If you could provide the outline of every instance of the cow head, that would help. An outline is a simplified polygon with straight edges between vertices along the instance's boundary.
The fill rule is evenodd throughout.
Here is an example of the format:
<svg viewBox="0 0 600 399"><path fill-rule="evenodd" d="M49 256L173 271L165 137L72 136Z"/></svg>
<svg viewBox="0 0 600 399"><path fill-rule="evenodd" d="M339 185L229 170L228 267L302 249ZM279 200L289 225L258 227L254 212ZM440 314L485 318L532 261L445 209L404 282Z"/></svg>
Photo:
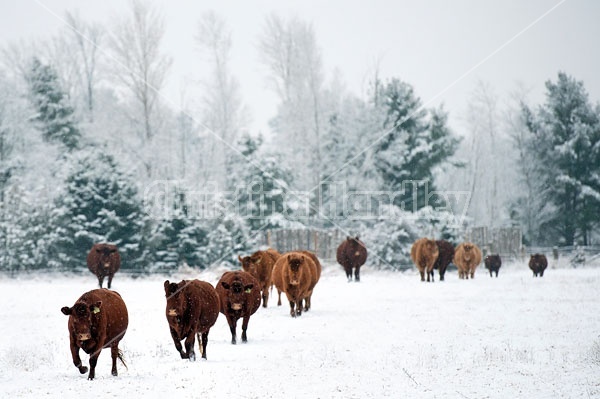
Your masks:
<svg viewBox="0 0 600 399"><path fill-rule="evenodd" d="M94 304L90 304L83 302L78 302L72 307L68 307L66 306L61 308L61 312L70 317L69 324L70 332L75 335L77 341L81 344L92 339L91 333L92 319L102 311L102 302L97 300Z"/></svg>
<svg viewBox="0 0 600 399"><path fill-rule="evenodd" d="M463 245L463 257L465 261L469 262L474 256L474 249L473 251L474 245L470 243L467 243Z"/></svg>
<svg viewBox="0 0 600 399"><path fill-rule="evenodd" d="M246 298L252 291L255 285L251 284L244 285L240 279L237 278L229 283L224 281L221 282L221 286L227 291L228 302L229 302L228 306L234 311L238 311L243 309L244 304L248 302Z"/></svg>
<svg viewBox="0 0 600 399"><path fill-rule="evenodd" d="M172 283L166 280L164 286L167 304L166 309L166 317L171 328L175 330L180 337L183 329L183 320L185 309L185 298L180 291L186 286L186 281L184 280L179 283Z"/></svg>
<svg viewBox="0 0 600 399"><path fill-rule="evenodd" d="M302 270L302 266L305 262L305 255L290 254L288 260L289 267L290 271L289 280L290 285L298 285L300 282Z"/></svg>
<svg viewBox="0 0 600 399"><path fill-rule="evenodd" d="M117 252L117 247L113 245L103 244L96 246L95 250L98 256L98 266L102 269L108 270L110 268L112 255Z"/></svg>
<svg viewBox="0 0 600 399"><path fill-rule="evenodd" d="M426 251L429 254L434 258L437 259L437 258L439 254L439 250L437 245L435 241L430 239L427 239L425 243Z"/></svg>
<svg viewBox="0 0 600 399"><path fill-rule="evenodd" d="M242 257L238 256L238 258L242 265L243 270L256 276L257 274L257 269L260 264L262 260L262 257L257 253L254 254L250 256Z"/></svg>

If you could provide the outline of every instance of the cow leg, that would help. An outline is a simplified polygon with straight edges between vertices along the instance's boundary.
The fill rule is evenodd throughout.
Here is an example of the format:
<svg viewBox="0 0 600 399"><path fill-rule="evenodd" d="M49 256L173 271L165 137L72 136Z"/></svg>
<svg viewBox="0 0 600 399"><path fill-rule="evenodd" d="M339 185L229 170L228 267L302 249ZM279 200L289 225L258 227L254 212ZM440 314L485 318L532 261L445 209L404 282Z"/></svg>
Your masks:
<svg viewBox="0 0 600 399"><path fill-rule="evenodd" d="M423 281L421 282L425 281L424 273L425 272L420 270L419 272L420 272L421 281Z"/></svg>
<svg viewBox="0 0 600 399"><path fill-rule="evenodd" d="M352 281L352 269L350 268L345 268L346 275L349 283L350 282Z"/></svg>
<svg viewBox="0 0 600 399"><path fill-rule="evenodd" d="M170 330L173 341L178 352L179 352L182 359L187 359L188 357L186 353L184 352L178 336L176 332L176 331L171 328Z"/></svg>
<svg viewBox="0 0 600 399"><path fill-rule="evenodd" d="M199 345L200 347L200 342L201 342L201 346L200 348L201 352L202 358L206 360L207 359L206 350L208 341L208 337L209 331L208 331L201 333L201 339L200 341L200 337L198 337Z"/></svg>
<svg viewBox="0 0 600 399"><path fill-rule="evenodd" d="M296 314L297 316L301 316L302 314L302 299L301 299L296 302Z"/></svg>
<svg viewBox="0 0 600 399"><path fill-rule="evenodd" d="M470 274L471 279L474 279L474 271L471 271Z"/></svg>
<svg viewBox="0 0 600 399"><path fill-rule="evenodd" d="M440 281L444 281L444 277L445 271L443 272L440 267L439 274L439 279Z"/></svg>
<svg viewBox="0 0 600 399"><path fill-rule="evenodd" d="M75 342L72 338L71 341L70 347L73 361L74 364L78 369L81 374L87 373L88 369L87 367L83 366L79 355L79 348L75 343Z"/></svg>
<svg viewBox="0 0 600 399"><path fill-rule="evenodd" d="M118 375L116 363L118 356L118 346L117 344L113 344L112 346L111 344L111 350L112 366L111 373L114 377Z"/></svg>
<svg viewBox="0 0 600 399"><path fill-rule="evenodd" d="M113 275L112 273L108 275L108 289L112 288L111 287L112 279L113 279Z"/></svg>
<svg viewBox="0 0 600 399"><path fill-rule="evenodd" d="M98 276L99 287L102 288L104 278L104 274L103 276L102 274Z"/></svg>
<svg viewBox="0 0 600 399"><path fill-rule="evenodd" d="M92 353L90 356L89 362L90 366L90 370L88 376L88 380L93 380L95 377L95 370L97 363L98 358L101 351L102 346L100 345L98 346L100 349Z"/></svg>
<svg viewBox="0 0 600 399"><path fill-rule="evenodd" d="M237 343L236 339L236 335L237 319L231 316L227 316L227 320L230 327L230 330L232 337L231 343L234 345Z"/></svg>
<svg viewBox="0 0 600 399"><path fill-rule="evenodd" d="M290 314L292 317L296 317L295 306L295 302L291 300L289 301L290 307Z"/></svg>
<svg viewBox="0 0 600 399"><path fill-rule="evenodd" d="M311 293L307 295L307 296L304 300L304 311L306 312L310 310L311 304L311 299L312 291Z"/></svg>
<svg viewBox="0 0 600 399"><path fill-rule="evenodd" d="M265 308L267 308L267 305L269 297L269 293L267 288L265 287L262 291L262 298L263 304L261 305Z"/></svg>
<svg viewBox="0 0 600 399"><path fill-rule="evenodd" d="M242 326L242 343L247 343L247 330L250 317L250 316L248 313L245 317L244 315Z"/></svg>
<svg viewBox="0 0 600 399"><path fill-rule="evenodd" d="M278 300L277 305L280 306L282 305L281 296L281 290L277 289L278 295Z"/></svg>
<svg viewBox="0 0 600 399"><path fill-rule="evenodd" d="M196 359L194 350L195 338L196 333L194 332L195 328L192 328L192 332L186 337L185 344L187 355L190 361L195 361Z"/></svg>
<svg viewBox="0 0 600 399"><path fill-rule="evenodd" d="M355 282L360 282L360 269L361 268L357 267L355 269Z"/></svg>
<svg viewBox="0 0 600 399"><path fill-rule="evenodd" d="M541 270L540 273L540 277L543 277L544 270Z"/></svg>
<svg viewBox="0 0 600 399"><path fill-rule="evenodd" d="M496 270L495 273L496 279L498 276L498 274L499 270Z"/></svg>

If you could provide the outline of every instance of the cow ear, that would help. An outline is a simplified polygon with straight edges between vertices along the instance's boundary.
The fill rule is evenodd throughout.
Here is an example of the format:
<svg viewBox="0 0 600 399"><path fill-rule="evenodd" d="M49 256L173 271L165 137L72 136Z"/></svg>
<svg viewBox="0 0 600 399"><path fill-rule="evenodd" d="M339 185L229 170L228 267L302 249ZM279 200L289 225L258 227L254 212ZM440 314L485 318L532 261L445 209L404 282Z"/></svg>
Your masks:
<svg viewBox="0 0 600 399"><path fill-rule="evenodd" d="M103 301L97 301L97 302L91 305L89 305L89 310L90 308L91 313L95 314L99 313L101 308L102 302Z"/></svg>
<svg viewBox="0 0 600 399"><path fill-rule="evenodd" d="M246 293L250 293L254 285L253 284L249 284L249 285L244 286L245 290Z"/></svg>
<svg viewBox="0 0 600 399"><path fill-rule="evenodd" d="M66 315L70 315L72 311L72 308L70 308L66 306L61 308L61 312Z"/></svg>
<svg viewBox="0 0 600 399"><path fill-rule="evenodd" d="M359 236L358 235L355 237L356 241L359 241Z"/></svg>
<svg viewBox="0 0 600 399"><path fill-rule="evenodd" d="M258 258L258 260L254 262L257 266L258 265L261 263L262 259L263 258Z"/></svg>
<svg viewBox="0 0 600 399"><path fill-rule="evenodd" d="M241 261L239 262L243 264L243 260L241 256L239 254L238 256L238 260Z"/></svg>
<svg viewBox="0 0 600 399"><path fill-rule="evenodd" d="M229 284L225 282L221 282L221 286L222 285L224 289L228 290L230 289L230 285Z"/></svg>
<svg viewBox="0 0 600 399"><path fill-rule="evenodd" d="M166 295L169 295L169 293L168 289L170 284L169 280L166 280L164 283L164 287Z"/></svg>
<svg viewBox="0 0 600 399"><path fill-rule="evenodd" d="M304 263L305 259L305 257L303 254L301 257L301 263Z"/></svg>
<svg viewBox="0 0 600 399"><path fill-rule="evenodd" d="M97 247L95 248L97 249L95 249L97 253L100 253L101 252L101 248Z"/></svg>
<svg viewBox="0 0 600 399"><path fill-rule="evenodd" d="M351 240L351 237L349 236L348 235L346 239L348 240Z"/></svg>

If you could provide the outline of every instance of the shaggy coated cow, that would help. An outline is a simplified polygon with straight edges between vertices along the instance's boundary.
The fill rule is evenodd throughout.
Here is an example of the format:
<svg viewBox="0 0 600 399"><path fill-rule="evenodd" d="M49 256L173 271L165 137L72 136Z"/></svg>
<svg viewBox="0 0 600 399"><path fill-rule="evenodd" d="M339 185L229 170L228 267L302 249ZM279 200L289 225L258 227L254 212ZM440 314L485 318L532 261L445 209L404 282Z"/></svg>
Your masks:
<svg viewBox="0 0 600 399"><path fill-rule="evenodd" d="M96 289L83 294L72 307L62 307L60 312L69 316L68 325L70 340L70 346L73 362L81 374L87 373L88 368L83 366L79 354L80 348L90 355L89 361L90 367L88 378L90 380L94 379L97 360L102 349L110 347L112 360L112 375L117 376L116 358L118 358L126 368L121 352L117 346L126 332L128 324L128 314L126 306L120 295L116 292L105 289Z"/></svg>
<svg viewBox="0 0 600 399"><path fill-rule="evenodd" d="M531 255L529 263L529 267L533 272L534 277L538 276L543 277L544 271L547 267L548 263L545 255L536 253L536 254Z"/></svg>
<svg viewBox="0 0 600 399"><path fill-rule="evenodd" d="M359 240L358 235L354 238L349 236L342 242L337 249L336 257L337 261L344 269L349 282L352 282L352 270L354 269L355 282L360 282L360 267L366 262L367 256L367 249L363 242Z"/></svg>
<svg viewBox="0 0 600 399"><path fill-rule="evenodd" d="M231 344L236 344L236 331L237 321L243 317L242 330L242 342L247 343L247 330L250 317L255 313L260 306L261 301L260 284L258 280L249 273L242 271L224 272L218 283L216 289L220 299L220 312L224 314L229 325L232 337Z"/></svg>
<svg viewBox="0 0 600 399"><path fill-rule="evenodd" d="M281 255L279 252L270 248L265 251L258 251L249 256L244 257L238 256L238 258L242 265L243 270L253 275L259 282L259 288L262 294L262 299L263 307L267 307L269 295L269 289L271 285L271 279L273 266L277 260Z"/></svg>
<svg viewBox="0 0 600 399"><path fill-rule="evenodd" d="M461 279L468 279L470 274L471 279L473 279L475 271L481 262L482 258L481 250L474 244L470 242L463 242L456 248L453 262L457 267L460 280Z"/></svg>
<svg viewBox="0 0 600 399"><path fill-rule="evenodd" d="M169 326L171 335L176 348L180 354L182 359L188 359L195 362L194 344L197 334L199 348L202 358L207 359L206 349L208 341L209 330L215 323L219 314L219 298L215 289L210 283L198 280L183 280L178 283L172 283L166 280L164 284L166 299L166 316ZM185 338L185 352L182 348L181 341Z"/></svg>
<svg viewBox="0 0 600 399"><path fill-rule="evenodd" d="M438 248L439 255L434 264L434 269L438 270L440 281L444 281L445 272L448 266L453 260L455 250L453 245L449 242L445 240L436 240L436 244ZM433 270L431 273L433 274Z"/></svg>
<svg viewBox="0 0 600 399"><path fill-rule="evenodd" d="M306 253L300 252L289 252L281 256L274 266L274 270L276 270L275 285L281 287L281 291L285 292L290 304L290 313L293 318L302 314L302 304L305 299L310 306L310 296L318 280L318 270L312 256Z"/></svg>
<svg viewBox="0 0 600 399"><path fill-rule="evenodd" d="M119 270L121 263L121 258L116 246L114 245L103 243L94 244L87 257L87 265L90 271L97 276L100 288L102 288L103 281L106 276L108 276L108 288L110 289L114 274Z"/></svg>
<svg viewBox="0 0 600 399"><path fill-rule="evenodd" d="M411 258L419 271L421 277L421 281L425 281L425 275L427 278L427 282L434 281L433 276L433 270L434 264L439 255L439 251L435 241L427 238L421 238L415 241L411 249Z"/></svg>
<svg viewBox="0 0 600 399"><path fill-rule="evenodd" d="M492 272L495 272L495 276L498 277L498 273L502 263L500 256L498 254L494 255L490 255L486 256L484 260L485 268L489 270L490 276L491 278L492 276Z"/></svg>

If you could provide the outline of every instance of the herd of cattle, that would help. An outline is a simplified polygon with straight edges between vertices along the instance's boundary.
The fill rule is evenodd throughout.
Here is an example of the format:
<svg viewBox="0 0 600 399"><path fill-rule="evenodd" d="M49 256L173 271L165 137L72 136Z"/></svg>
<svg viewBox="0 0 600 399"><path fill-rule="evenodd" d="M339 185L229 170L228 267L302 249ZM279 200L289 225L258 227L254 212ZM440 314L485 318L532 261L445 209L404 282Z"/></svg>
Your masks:
<svg viewBox="0 0 600 399"><path fill-rule="evenodd" d="M207 359L206 352L209 331L221 313L226 317L232 337L231 344L237 344L237 321L242 318L242 342L247 342L247 330L250 317L262 306L267 307L270 291L275 287L278 294L277 306L281 306L281 293L285 293L290 305L290 316L296 317L310 310L312 293L320 278L322 269L320 261L314 253L309 251L293 251L281 254L272 248L244 257L238 256L242 270L225 272L214 288L209 282L197 280L183 280L177 283L166 280L164 286L166 301L166 317L174 344L182 359L196 360L194 345L197 337L202 358ZM88 269L97 276L100 288L85 293L70 307L61 308L62 313L69 316L68 325L72 358L74 364L83 375L88 369L82 364L79 354L80 349L90 354L88 380L95 378L95 369L98 357L102 349L111 347L112 375L117 376L117 358L125 365L122 354L118 346L126 331L128 324L128 313L125 303L117 292L110 290L113 277L120 267L121 260L117 247L109 244L95 244L87 256ZM459 278L464 279L474 278L475 270L481 262L481 251L474 243L464 242L455 248L449 241L420 238L411 247L411 257L420 273L421 281L433 281L435 268L439 273L439 277L442 282L448 265L453 262L457 266ZM339 245L336 255L338 263L344 268L348 281L360 281L360 269L367 259L366 245L358 237L348 237ZM535 276L542 275L547 266L546 256L539 254L531 255L529 265ZM499 255L488 255L484 261L486 268L497 276L502 263ZM108 276L108 289L102 289L104 278ZM184 340L185 349L180 343Z"/></svg>

